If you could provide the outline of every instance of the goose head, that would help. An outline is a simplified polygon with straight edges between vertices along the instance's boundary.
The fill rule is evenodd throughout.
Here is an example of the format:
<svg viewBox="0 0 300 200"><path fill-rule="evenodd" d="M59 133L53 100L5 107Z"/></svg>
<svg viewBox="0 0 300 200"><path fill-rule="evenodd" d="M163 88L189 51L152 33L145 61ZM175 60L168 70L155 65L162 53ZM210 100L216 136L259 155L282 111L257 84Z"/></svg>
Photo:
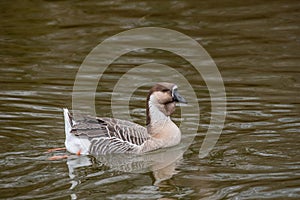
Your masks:
<svg viewBox="0 0 300 200"><path fill-rule="evenodd" d="M176 85L172 83L162 82L154 85L150 90L147 99L147 125L148 125L153 121L160 121L165 118L168 118L175 111L175 107L177 102L183 103L187 103L187 101L178 93L177 89L178 89L177 85Z"/></svg>

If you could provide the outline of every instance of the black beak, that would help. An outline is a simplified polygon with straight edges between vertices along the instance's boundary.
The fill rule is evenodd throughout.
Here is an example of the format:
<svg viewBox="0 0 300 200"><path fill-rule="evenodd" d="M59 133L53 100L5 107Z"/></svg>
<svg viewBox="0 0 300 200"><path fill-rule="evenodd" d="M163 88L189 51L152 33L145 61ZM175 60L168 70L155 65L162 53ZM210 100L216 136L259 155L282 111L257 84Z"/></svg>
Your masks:
<svg viewBox="0 0 300 200"><path fill-rule="evenodd" d="M177 89L173 89L173 94L172 92L173 98L173 100L176 102L184 103L187 104L187 101L178 93Z"/></svg>

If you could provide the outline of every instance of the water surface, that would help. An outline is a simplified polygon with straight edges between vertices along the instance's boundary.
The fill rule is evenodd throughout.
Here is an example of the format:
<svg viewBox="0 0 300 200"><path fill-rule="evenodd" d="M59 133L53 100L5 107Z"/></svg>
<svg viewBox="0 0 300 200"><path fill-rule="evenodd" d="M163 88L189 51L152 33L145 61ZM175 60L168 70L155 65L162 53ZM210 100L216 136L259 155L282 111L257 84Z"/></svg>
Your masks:
<svg viewBox="0 0 300 200"><path fill-rule="evenodd" d="M275 199L300 198L300 134L300 113L299 26L299 17L300 4L296 1L258 1L244 2L228 1L224 2L164 1L107 1L103 2L93 1L2 1L1 6L1 38L0 99L1 175L0 190L2 199L156 199L164 198L175 199ZM76 73L85 56L97 45L106 38L125 30L146 26L155 26L173 29L192 37L205 47L217 64L225 84L228 103L228 111L224 129L218 143L208 157L199 160L198 153L210 121L210 97L205 83L185 61L167 52L148 50L125 55L114 63L104 75L99 84L96 97L97 103L97 113L102 116L111 116L110 101L114 85L126 70L151 60L172 66L186 76L196 91L200 108L200 122L194 142L176 162L159 171L154 169L140 173L132 169L130 164L125 168L115 168L106 164L107 161L87 156L78 157L74 156L67 160L49 161L51 155L44 153L48 148L63 147L64 141L62 106L71 108L72 102L71 95ZM148 88L145 86L136 91L130 104L132 118L136 123L145 124L145 99ZM147 71L136 75L137 80L147 76ZM177 124L181 121L179 110L174 117ZM194 116L185 116L187 120L194 121ZM183 135L193 134L185 131Z"/></svg>

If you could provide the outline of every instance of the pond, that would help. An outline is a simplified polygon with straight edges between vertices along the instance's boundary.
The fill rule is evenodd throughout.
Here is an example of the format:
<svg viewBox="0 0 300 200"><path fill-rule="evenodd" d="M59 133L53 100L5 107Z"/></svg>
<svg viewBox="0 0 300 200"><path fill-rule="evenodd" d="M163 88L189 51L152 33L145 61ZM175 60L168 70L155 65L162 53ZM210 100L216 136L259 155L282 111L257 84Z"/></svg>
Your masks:
<svg viewBox="0 0 300 200"><path fill-rule="evenodd" d="M1 1L1 29L0 108L1 170L0 199L223 199L300 199L300 94L300 58L299 15L300 3L296 1L254 1L248 2L226 1L129 1L16 1ZM101 42L123 31L141 27L163 27L189 36L204 47L216 64L224 82L227 101L227 115L222 132L216 144L206 157L199 158L199 151L208 130L212 114L211 92L204 77L196 73L195 68L183 58L165 50L147 48L129 52L119 57L106 69L97 85L95 96L95 109L98 116L125 118L129 112L130 120L145 126L145 103L147 94L152 82L167 81L176 83L190 104L179 106L173 118L176 124L187 123L194 128L182 128L183 141L181 145L170 149L154 152L150 155L132 158L124 155L102 157L69 155L68 159L48 160L51 156L62 155L67 152L45 153L49 149L64 146L64 126L62 108L72 109L72 92L77 73L86 56ZM117 84L130 72L129 84ZM149 159L161 161L156 165L147 166ZM184 80L193 88L193 95L186 86ZM161 67L148 65L144 63L160 63ZM162 71L162 64L172 71ZM129 105L125 96L131 93ZM112 98L117 102L112 110ZM137 70L141 64L146 68ZM85 81L90 82L89 75Z"/></svg>

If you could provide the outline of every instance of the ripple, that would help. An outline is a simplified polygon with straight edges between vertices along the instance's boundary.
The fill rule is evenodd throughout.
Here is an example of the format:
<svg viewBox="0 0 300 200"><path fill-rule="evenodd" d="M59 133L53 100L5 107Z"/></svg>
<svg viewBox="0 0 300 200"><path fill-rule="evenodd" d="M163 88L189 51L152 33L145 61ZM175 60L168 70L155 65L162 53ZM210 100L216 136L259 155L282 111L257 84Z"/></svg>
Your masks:
<svg viewBox="0 0 300 200"><path fill-rule="evenodd" d="M1 199L181 199L257 199L268 198L273 199L300 198L299 179L300 160L299 153L300 130L299 105L299 51L298 20L299 6L296 2L237 2L229 1L216 4L209 1L176 1L172 2L136 1L125 2L119 1L79 1L71 4L66 1L43 1L43 3L2 1L1 5L2 11L1 56L0 131L1 146L0 155L0 183ZM196 135L192 144L175 166L170 176L169 171L137 173L133 167L114 168L92 157L74 157L67 160L52 161L46 160L53 155L61 155L65 152L50 154L43 153L49 148L64 146L64 134L61 107L72 107L72 89L77 71L88 52L105 39L126 29L145 26L157 26L170 28L193 37L206 48L217 64L225 84L227 95L227 116L225 126L216 146L208 157L199 160L198 152L202 144L211 119L211 99L203 78L195 75L195 71L185 61L167 52L150 49L142 49L123 56L115 61L103 75L96 95L97 109L100 116L111 116L110 101L113 86L126 71L142 63L156 62L174 66L187 78L194 87L201 110L200 125L197 121L198 114L184 114L183 120L192 125L199 125L197 136L195 130L183 130L183 139ZM144 100L148 88L141 88L135 94L134 100L137 104L130 106L135 121L145 123ZM144 71L135 75L136 80L142 80L149 74ZM181 123L179 114L173 117L176 123ZM169 175L157 182L154 178ZM176 77L163 74L174 81ZM123 100L121 93L118 100ZM152 70L160 72L159 68Z"/></svg>

